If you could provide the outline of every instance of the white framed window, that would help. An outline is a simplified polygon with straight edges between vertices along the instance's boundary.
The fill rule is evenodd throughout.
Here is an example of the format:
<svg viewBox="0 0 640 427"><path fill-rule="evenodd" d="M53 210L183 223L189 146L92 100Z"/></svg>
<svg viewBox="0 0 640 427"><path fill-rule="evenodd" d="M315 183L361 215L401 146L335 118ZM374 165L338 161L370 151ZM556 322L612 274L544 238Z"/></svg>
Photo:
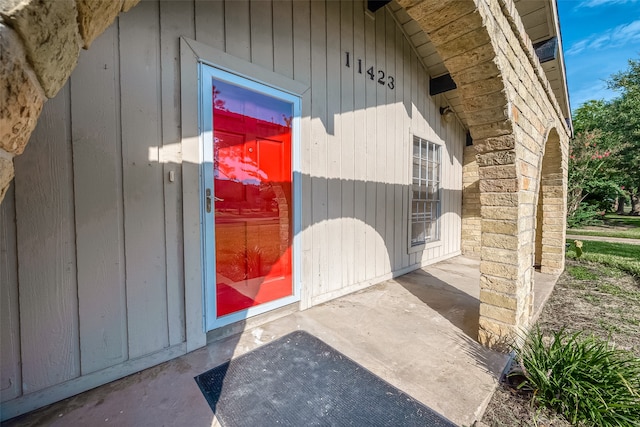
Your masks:
<svg viewBox="0 0 640 427"><path fill-rule="evenodd" d="M439 224L441 196L440 192L441 180L441 146L427 140L414 135L412 146L412 179L410 193L409 241L409 250L419 250L427 244L440 240L440 228Z"/></svg>

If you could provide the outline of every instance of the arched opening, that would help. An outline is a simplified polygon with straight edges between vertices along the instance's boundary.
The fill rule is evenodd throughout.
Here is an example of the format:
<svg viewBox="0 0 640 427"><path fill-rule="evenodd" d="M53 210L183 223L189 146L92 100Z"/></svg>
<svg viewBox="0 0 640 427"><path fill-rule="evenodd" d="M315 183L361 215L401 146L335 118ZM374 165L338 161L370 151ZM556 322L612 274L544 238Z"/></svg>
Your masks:
<svg viewBox="0 0 640 427"><path fill-rule="evenodd" d="M564 191L563 180L562 155L559 136L555 128L549 132L545 145L544 155L541 163L536 216L534 258L534 266L543 273L560 273L564 267L564 250L566 199Z"/></svg>

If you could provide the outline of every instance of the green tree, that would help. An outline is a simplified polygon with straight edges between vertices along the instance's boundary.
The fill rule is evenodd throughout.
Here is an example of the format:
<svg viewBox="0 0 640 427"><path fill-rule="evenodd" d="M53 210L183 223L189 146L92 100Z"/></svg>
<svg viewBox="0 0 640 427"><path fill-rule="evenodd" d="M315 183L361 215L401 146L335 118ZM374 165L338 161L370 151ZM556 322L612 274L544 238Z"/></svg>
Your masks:
<svg viewBox="0 0 640 427"><path fill-rule="evenodd" d="M608 87L620 92L619 96L610 101L594 100L586 102L575 111L573 119L575 136L570 143L568 207L568 225L575 225L593 220L602 211L610 209L617 199L619 206L624 204L625 199L630 198L632 202L632 214L640 215L640 60L630 60L628 69L619 73L614 74L608 82Z"/></svg>
<svg viewBox="0 0 640 427"><path fill-rule="evenodd" d="M630 60L627 70L614 74L608 82L608 87L620 92L620 96L610 102L610 112L607 116L606 125L611 138L621 147L621 153L618 157L619 163L618 167L622 185L632 201L632 215L640 215L640 88L640 60Z"/></svg>

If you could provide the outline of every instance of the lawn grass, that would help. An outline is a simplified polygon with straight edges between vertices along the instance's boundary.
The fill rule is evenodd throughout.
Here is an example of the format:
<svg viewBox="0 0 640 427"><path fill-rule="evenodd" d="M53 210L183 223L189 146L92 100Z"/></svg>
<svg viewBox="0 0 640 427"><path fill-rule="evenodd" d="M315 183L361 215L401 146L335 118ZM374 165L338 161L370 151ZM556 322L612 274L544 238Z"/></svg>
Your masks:
<svg viewBox="0 0 640 427"><path fill-rule="evenodd" d="M583 254L579 259L583 261L597 262L606 266L616 268L640 278L640 245L634 245L619 243L615 243L591 241L583 241ZM568 258L577 259L574 240L567 240L571 245L567 253Z"/></svg>
<svg viewBox="0 0 640 427"><path fill-rule="evenodd" d="M595 236L606 237L623 238L640 239L640 228L632 228L627 230L597 230L575 229L567 229L567 234L570 235Z"/></svg>
<svg viewBox="0 0 640 427"><path fill-rule="evenodd" d="M580 266L568 266L567 269L568 274L572 277L579 280L594 280L598 278L596 274L591 272L590 270L584 267Z"/></svg>
<svg viewBox="0 0 640 427"><path fill-rule="evenodd" d="M640 216L621 215L613 214L605 214L605 223L612 225L619 225L634 226L640 228Z"/></svg>
<svg viewBox="0 0 640 427"><path fill-rule="evenodd" d="M567 234L590 236L612 237L619 238L627 238L640 239L640 216L634 216L611 214L607 214L604 218L604 225L601 227L593 227L588 229L576 228L571 228L567 229ZM606 228L608 227L619 227L617 228Z"/></svg>

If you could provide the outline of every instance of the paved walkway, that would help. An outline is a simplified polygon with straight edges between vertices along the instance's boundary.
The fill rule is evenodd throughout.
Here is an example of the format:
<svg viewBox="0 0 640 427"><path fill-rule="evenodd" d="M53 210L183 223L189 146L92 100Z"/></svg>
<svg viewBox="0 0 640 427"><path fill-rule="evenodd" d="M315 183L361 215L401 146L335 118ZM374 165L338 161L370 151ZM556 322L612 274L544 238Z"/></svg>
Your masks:
<svg viewBox="0 0 640 427"><path fill-rule="evenodd" d="M597 236L587 236L575 234L571 234L567 232L566 240L576 240L595 241L611 243L622 243L627 244L640 245L640 239L624 238L611 237Z"/></svg>
<svg viewBox="0 0 640 427"><path fill-rule="evenodd" d="M479 260L459 256L308 309L265 320L248 319L237 334L219 338L205 347L171 361L62 401L8 422L6 426L97 426L101 425L136 426L179 426L210 427L218 425L211 410L192 377L295 330L301 329L311 333L380 377L459 425L471 426L482 415L496 387L498 378L508 357L483 347L476 342L479 311ZM539 313L557 278L551 275L535 273L535 310Z"/></svg>

